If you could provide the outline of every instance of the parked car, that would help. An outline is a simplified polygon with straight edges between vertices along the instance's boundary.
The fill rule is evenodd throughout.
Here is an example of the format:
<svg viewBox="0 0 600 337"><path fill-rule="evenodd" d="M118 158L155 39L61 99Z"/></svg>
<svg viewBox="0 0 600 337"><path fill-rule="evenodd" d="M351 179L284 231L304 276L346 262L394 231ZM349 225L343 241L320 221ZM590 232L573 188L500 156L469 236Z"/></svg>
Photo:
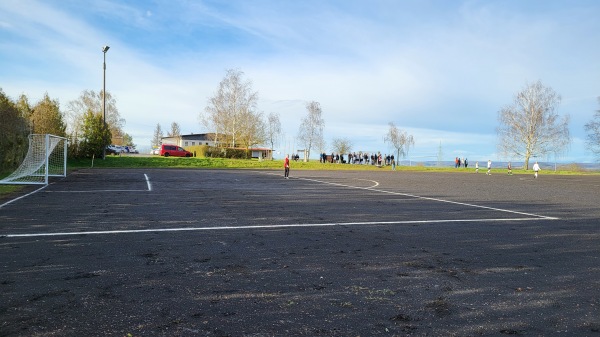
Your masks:
<svg viewBox="0 0 600 337"><path fill-rule="evenodd" d="M117 155L121 153L123 153L122 152L121 148L115 145L108 145L106 148L106 154L110 154Z"/></svg>
<svg viewBox="0 0 600 337"><path fill-rule="evenodd" d="M175 145L163 144L160 148L160 155L166 157L172 156L183 157L191 157L192 153L186 150L181 147Z"/></svg>
<svg viewBox="0 0 600 337"><path fill-rule="evenodd" d="M160 146L159 148L155 148L151 149L150 154L155 155L160 155Z"/></svg>
<svg viewBox="0 0 600 337"><path fill-rule="evenodd" d="M135 154L140 153L132 146L125 146L124 148L125 152Z"/></svg>

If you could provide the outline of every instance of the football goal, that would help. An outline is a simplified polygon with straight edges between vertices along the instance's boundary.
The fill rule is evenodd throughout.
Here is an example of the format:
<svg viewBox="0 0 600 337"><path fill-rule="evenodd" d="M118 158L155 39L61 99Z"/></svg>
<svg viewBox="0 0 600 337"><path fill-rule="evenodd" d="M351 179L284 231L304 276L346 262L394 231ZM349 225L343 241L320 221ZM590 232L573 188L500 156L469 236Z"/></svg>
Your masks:
<svg viewBox="0 0 600 337"><path fill-rule="evenodd" d="M0 180L0 184L48 184L49 177L66 177L67 147L67 138L47 134L31 134L29 137L29 146L28 151L21 165L10 175Z"/></svg>

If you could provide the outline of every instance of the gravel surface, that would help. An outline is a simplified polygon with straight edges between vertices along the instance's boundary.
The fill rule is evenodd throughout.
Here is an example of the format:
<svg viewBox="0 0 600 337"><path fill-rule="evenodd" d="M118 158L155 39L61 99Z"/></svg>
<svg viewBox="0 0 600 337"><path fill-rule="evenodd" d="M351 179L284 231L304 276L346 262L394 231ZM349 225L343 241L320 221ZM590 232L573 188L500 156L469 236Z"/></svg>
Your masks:
<svg viewBox="0 0 600 337"><path fill-rule="evenodd" d="M38 192L0 208L0 336L505 336L600 336L600 176L548 176L459 173L437 173L325 171L293 171L290 180L283 180L283 171L215 170L80 170Z"/></svg>

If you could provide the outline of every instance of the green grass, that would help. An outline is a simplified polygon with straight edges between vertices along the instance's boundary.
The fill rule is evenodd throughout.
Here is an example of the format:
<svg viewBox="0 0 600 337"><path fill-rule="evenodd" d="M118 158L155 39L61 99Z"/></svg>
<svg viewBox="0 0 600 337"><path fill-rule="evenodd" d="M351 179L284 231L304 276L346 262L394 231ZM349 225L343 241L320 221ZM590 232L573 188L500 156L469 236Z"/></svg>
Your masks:
<svg viewBox="0 0 600 337"><path fill-rule="evenodd" d="M0 184L0 196L8 194L14 192L19 191L24 187L21 185L4 185Z"/></svg>
<svg viewBox="0 0 600 337"><path fill-rule="evenodd" d="M0 196L8 194L21 189L20 185L4 185L0 184ZM11 173L10 171L0 170L0 179L1 179L7 176Z"/></svg>
<svg viewBox="0 0 600 337"><path fill-rule="evenodd" d="M92 167L97 168L180 168L217 169L228 168L243 169L278 168L283 166L282 161L269 161L247 160L212 158L187 158L154 156L150 157L126 156L107 156L105 160L99 159L95 159L92 163L92 159L73 159L68 161L68 168L88 168Z"/></svg>
<svg viewBox="0 0 600 337"><path fill-rule="evenodd" d="M105 160L95 159L92 164L92 159L70 159L68 163L69 169L84 168L177 168L204 169L283 169L283 160L263 160L251 159L247 160L241 159L203 158L184 158L152 156L148 157L138 156L107 156ZM291 161L291 170L343 170L366 171L391 171L391 166L380 167L369 165L357 165L321 163L316 160L307 162L297 161ZM412 166L397 166L396 172L410 171L415 172L441 172L464 173L474 173L474 167L467 168L439 167L427 167L420 163L416 163ZM560 166L557 171L551 170L543 170L540 174L564 174L569 175L600 174L596 171L587 171L573 164ZM533 174L532 170L513 169L513 174ZM506 168L491 169L493 174L506 174ZM479 174L485 174L487 168L480 168Z"/></svg>
<svg viewBox="0 0 600 337"><path fill-rule="evenodd" d="M92 164L92 159L73 159L69 160L68 165L69 169L80 168L182 168L207 169L279 169L283 170L283 160L267 160L247 159L197 158L182 158L153 156L149 157L127 156L107 156L105 160L99 159L95 159ZM313 160L308 162L297 161L290 161L291 170L343 170L366 171L391 171L391 166L380 167L371 165L357 165L341 164L321 163L317 160ZM468 170L463 169L427 167L417 165L415 166L398 166L396 171L417 171L454 172L461 171L465 172Z"/></svg>

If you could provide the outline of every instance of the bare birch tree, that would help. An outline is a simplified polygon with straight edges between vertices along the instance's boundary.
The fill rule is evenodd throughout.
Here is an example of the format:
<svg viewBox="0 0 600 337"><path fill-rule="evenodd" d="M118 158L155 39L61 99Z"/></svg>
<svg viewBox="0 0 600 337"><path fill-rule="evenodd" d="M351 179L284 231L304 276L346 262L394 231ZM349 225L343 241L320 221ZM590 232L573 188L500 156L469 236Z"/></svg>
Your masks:
<svg viewBox="0 0 600 337"><path fill-rule="evenodd" d="M170 133L169 131L168 136L171 137L177 137L181 135L181 129L178 123L172 121Z"/></svg>
<svg viewBox="0 0 600 337"><path fill-rule="evenodd" d="M278 144L281 133L281 124L279 114L273 112L268 115L268 119L266 133L266 139L270 145L272 151L277 143ZM271 161L273 159L272 152L271 150L271 157Z"/></svg>
<svg viewBox="0 0 600 337"><path fill-rule="evenodd" d="M251 81L243 81L243 71L229 69L225 77L220 83L213 97L209 98L205 111L200 117L202 123L206 128L214 130L216 137L215 142L219 144L226 144L231 147L239 147L237 146L250 147L252 143L264 141L261 134L246 134L248 133L259 132L257 121L262 119L261 113L256 112L256 107L258 99L258 92L253 91Z"/></svg>
<svg viewBox="0 0 600 337"><path fill-rule="evenodd" d="M263 119L262 113L258 112L250 111L244 111L238 117L244 121L239 124L239 131L238 136L236 140L240 147L248 149L254 146L265 142L266 140L265 123Z"/></svg>
<svg viewBox="0 0 600 337"><path fill-rule="evenodd" d="M524 168L529 169L529 161L531 157L540 156L552 153L559 153L564 152L570 143L570 136L568 127L569 121L569 116L560 117L556 110L562 98L551 87L546 87L539 81L532 84L527 84L524 89L515 95L513 104L506 106L499 111L498 118L501 125L497 128L498 138L498 148L504 155L524 157Z"/></svg>
<svg viewBox="0 0 600 337"><path fill-rule="evenodd" d="M587 147L595 156L597 161L600 161L600 110L597 110L593 119L589 123L585 124L585 130L588 132L586 142ZM600 103L600 96L598 100Z"/></svg>
<svg viewBox="0 0 600 337"><path fill-rule="evenodd" d="M79 132L84 122L84 117L88 111L100 115L104 118L102 107L103 100L102 91L96 92L92 90L84 90L78 99L71 101L67 104L66 118L67 122L67 133L74 139L83 133ZM125 133L123 129L125 124L125 119L121 118L120 113L116 105L116 100L108 91L106 94L106 123L112 134L112 142L117 143L114 139L123 139Z"/></svg>
<svg viewBox="0 0 600 337"><path fill-rule="evenodd" d="M407 156L411 146L415 146L414 137L410 135L405 131L398 129L393 122L390 122L388 132L384 138L384 141L391 144L396 150L397 154L395 160L398 161L403 157Z"/></svg>
<svg viewBox="0 0 600 337"><path fill-rule="evenodd" d="M334 152L340 154L346 154L350 152L353 145L351 141L349 139L345 138L336 138L332 140L332 147Z"/></svg>
<svg viewBox="0 0 600 337"><path fill-rule="evenodd" d="M307 151L307 156L309 159L311 149L316 146L323 146L324 142L323 137L324 120L322 117L322 110L319 103L311 100L306 106L308 114L302 121L300 127L298 137L299 142L304 146Z"/></svg>
<svg viewBox="0 0 600 337"><path fill-rule="evenodd" d="M157 147L160 145L161 145L163 134L162 128L161 127L159 123L156 126L154 131L153 134L152 142L151 143L152 147Z"/></svg>

